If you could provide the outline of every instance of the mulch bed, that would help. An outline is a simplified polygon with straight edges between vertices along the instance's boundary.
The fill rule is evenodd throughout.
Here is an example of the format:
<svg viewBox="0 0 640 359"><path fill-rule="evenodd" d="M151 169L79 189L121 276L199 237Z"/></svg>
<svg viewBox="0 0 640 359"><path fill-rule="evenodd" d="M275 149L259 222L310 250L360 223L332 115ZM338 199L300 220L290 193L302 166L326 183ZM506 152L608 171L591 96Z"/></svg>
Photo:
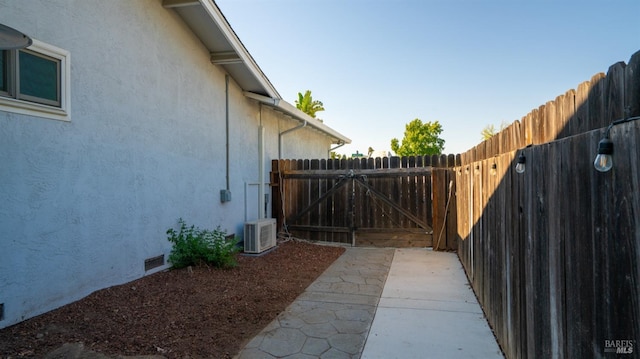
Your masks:
<svg viewBox="0 0 640 359"><path fill-rule="evenodd" d="M332 263L344 252L345 248L290 241L279 244L275 250L260 257L239 256L239 266L225 271L204 266L160 272L126 284L97 291L81 300L10 327L0 330L0 358L42 357L66 343L83 343L85 349L109 355L160 355L170 358L232 358L243 345L258 333L281 312Z"/></svg>

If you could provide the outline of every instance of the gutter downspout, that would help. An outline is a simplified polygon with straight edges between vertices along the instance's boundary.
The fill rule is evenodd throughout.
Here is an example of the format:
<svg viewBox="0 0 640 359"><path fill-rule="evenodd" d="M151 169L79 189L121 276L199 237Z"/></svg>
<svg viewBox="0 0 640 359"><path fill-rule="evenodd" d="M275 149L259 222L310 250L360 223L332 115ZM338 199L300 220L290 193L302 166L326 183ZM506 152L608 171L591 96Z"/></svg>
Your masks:
<svg viewBox="0 0 640 359"><path fill-rule="evenodd" d="M334 147L329 149L329 152L327 158L331 158L331 152L332 152L341 147L345 145L347 143L341 142L340 142Z"/></svg>
<svg viewBox="0 0 640 359"><path fill-rule="evenodd" d="M230 144L229 133L229 76L227 73L225 76L225 123L226 137L225 135L226 141L226 190L230 192L230 182L229 159L229 148Z"/></svg>
<svg viewBox="0 0 640 359"><path fill-rule="evenodd" d="M340 142L345 144L352 143L350 139L344 137L340 134L325 125L321 122L313 121L314 119L288 103L278 98L274 98L247 91L243 91L243 95L248 98L255 100L268 106L273 107L275 111L279 112L288 117L299 122L307 121L309 126L320 131L329 137L337 139Z"/></svg>
<svg viewBox="0 0 640 359"><path fill-rule="evenodd" d="M302 121L304 122L300 125L289 129L279 133L278 142L278 159L282 159L282 137L283 135L303 128L307 126L307 121Z"/></svg>
<svg viewBox="0 0 640 359"><path fill-rule="evenodd" d="M265 131L262 122L262 103L259 103L259 113L260 123L258 131L258 140L259 144L258 153L259 158L258 160L259 168L258 175L259 179L258 181L259 185L258 192L258 220L264 219L266 215L263 211L263 201L265 201L264 180L264 149L265 151L264 135Z"/></svg>

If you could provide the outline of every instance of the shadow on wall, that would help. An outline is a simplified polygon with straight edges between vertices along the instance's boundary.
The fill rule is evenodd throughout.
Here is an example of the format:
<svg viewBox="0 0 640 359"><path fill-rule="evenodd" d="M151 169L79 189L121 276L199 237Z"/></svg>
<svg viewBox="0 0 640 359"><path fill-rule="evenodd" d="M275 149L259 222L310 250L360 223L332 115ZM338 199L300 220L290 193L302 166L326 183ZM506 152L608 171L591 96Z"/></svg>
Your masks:
<svg viewBox="0 0 640 359"><path fill-rule="evenodd" d="M489 140L478 145L460 156L460 166L455 168L458 241L458 254L500 344L508 358L573 357L601 357L633 344L614 341L635 340L636 346L640 335L640 222L636 220L640 215L640 120L614 126L609 134L614 146L612 171L602 173L595 170L593 163L604 129L613 121L640 115L640 51L633 55L627 65L621 62L611 66L606 75L600 74L533 111ZM520 175L514 169L520 152L526 157L526 171Z"/></svg>

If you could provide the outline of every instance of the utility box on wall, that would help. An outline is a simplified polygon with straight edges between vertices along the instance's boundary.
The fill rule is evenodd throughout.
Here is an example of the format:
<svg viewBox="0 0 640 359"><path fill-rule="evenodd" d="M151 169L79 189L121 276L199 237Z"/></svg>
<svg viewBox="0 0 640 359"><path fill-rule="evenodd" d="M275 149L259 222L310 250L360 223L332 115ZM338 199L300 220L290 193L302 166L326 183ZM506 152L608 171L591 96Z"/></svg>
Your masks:
<svg viewBox="0 0 640 359"><path fill-rule="evenodd" d="M220 190L220 201L223 203L231 201L231 194L230 190L222 189L224 190Z"/></svg>

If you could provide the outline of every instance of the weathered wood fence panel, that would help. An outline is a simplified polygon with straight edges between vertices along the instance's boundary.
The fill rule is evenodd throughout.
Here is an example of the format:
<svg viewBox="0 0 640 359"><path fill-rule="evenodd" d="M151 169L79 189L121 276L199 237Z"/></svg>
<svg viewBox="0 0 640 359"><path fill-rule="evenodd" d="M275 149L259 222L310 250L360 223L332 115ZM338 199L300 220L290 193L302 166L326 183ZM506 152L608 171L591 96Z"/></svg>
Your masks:
<svg viewBox="0 0 640 359"><path fill-rule="evenodd" d="M455 166L459 165L460 157L452 154L432 157L432 163L436 163L438 166L433 168L432 178L433 188L433 217L434 239L433 249L437 250L456 250L459 237L457 231L457 202L455 198L456 189Z"/></svg>
<svg viewBox="0 0 640 359"><path fill-rule="evenodd" d="M508 358L604 358L616 356L606 351L612 341L632 340L635 357L640 336L640 189L640 119L612 126L609 136L614 144L614 169L605 173L597 172L592 165L599 143L611 121L640 116L640 51L632 56L628 64L618 63L611 66L606 76L601 73L533 111L495 136L460 155L460 163L454 168L456 184L458 255L500 344ZM526 171L519 175L514 169L519 153L526 155Z"/></svg>
<svg viewBox="0 0 640 359"><path fill-rule="evenodd" d="M455 189L453 168L455 164L456 156L397 157L368 159L331 160L272 160L271 182L273 186L273 213L277 216L278 226L296 237L313 240L354 244L363 245L394 246L432 246L434 228L438 230L441 249L455 250L457 242ZM434 174L431 165L435 164L444 167Z"/></svg>

